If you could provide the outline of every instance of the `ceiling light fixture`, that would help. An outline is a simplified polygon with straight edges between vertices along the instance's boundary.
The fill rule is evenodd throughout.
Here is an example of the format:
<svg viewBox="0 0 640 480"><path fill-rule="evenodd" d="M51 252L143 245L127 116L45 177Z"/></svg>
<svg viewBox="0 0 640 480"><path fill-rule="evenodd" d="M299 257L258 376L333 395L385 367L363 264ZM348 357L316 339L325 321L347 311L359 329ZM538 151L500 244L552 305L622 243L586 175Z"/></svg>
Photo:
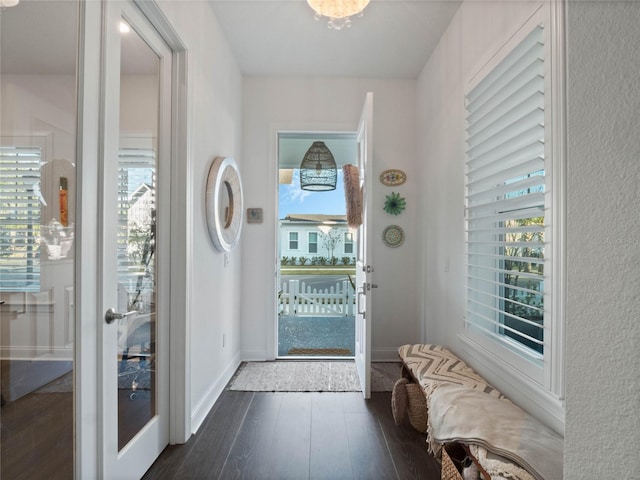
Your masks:
<svg viewBox="0 0 640 480"><path fill-rule="evenodd" d="M323 16L328 18L328 27L332 29L339 30L345 27L348 28L352 25L350 17L355 15L362 16L364 8L368 5L370 0L307 0L307 2L314 11L316 20L318 20Z"/></svg>
<svg viewBox="0 0 640 480"><path fill-rule="evenodd" d="M124 34L131 32L129 31L131 30L129 25L125 21L121 21L119 25L119 31Z"/></svg>
<svg viewBox="0 0 640 480"><path fill-rule="evenodd" d="M315 191L330 191L336 189L337 175L337 166L333 155L323 141L314 141L306 153L300 166L300 188L304 190Z"/></svg>
<svg viewBox="0 0 640 480"><path fill-rule="evenodd" d="M18 4L20 0L0 0L0 8L12 7L18 5Z"/></svg>

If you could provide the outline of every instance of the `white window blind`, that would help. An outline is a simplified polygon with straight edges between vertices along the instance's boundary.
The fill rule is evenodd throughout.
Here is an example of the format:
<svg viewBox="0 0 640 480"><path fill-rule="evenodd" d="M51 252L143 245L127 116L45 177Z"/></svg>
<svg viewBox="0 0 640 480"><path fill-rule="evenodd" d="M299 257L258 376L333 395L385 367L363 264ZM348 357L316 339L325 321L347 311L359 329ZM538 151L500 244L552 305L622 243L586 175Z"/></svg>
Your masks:
<svg viewBox="0 0 640 480"><path fill-rule="evenodd" d="M467 125L466 202L466 326L468 332L493 339L526 358L539 361L544 354L544 321L545 263L549 261L545 254L545 241L551 232L546 213L545 139L544 50L542 27L537 26L466 95Z"/></svg>
<svg viewBox="0 0 640 480"><path fill-rule="evenodd" d="M41 207L40 181L41 151L38 147L0 146L0 292L40 292L40 250L39 246Z"/></svg>
<svg viewBox="0 0 640 480"><path fill-rule="evenodd" d="M153 283L155 238L156 180L156 155L154 149L140 148L128 148L119 150L118 189L118 271L119 282L127 287L129 292L137 292L130 300L129 309L141 308L141 302L150 302Z"/></svg>

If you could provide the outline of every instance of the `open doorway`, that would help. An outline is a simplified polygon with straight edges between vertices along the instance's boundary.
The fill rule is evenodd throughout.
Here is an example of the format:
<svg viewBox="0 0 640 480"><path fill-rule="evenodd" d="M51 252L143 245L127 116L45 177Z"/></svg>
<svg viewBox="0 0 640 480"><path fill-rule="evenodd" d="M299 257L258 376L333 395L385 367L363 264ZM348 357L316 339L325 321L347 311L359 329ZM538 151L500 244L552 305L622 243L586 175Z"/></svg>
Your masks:
<svg viewBox="0 0 640 480"><path fill-rule="evenodd" d="M355 132L279 132L278 137L278 160L279 170L277 264L278 278L276 292L278 309L277 344L279 358L312 357L333 358L353 358L355 354L355 268L357 247L355 233L347 224L347 213L344 189L343 165L357 165L357 138ZM319 187L315 190L303 189L301 185L301 162L314 142L323 142L335 160L335 187Z"/></svg>

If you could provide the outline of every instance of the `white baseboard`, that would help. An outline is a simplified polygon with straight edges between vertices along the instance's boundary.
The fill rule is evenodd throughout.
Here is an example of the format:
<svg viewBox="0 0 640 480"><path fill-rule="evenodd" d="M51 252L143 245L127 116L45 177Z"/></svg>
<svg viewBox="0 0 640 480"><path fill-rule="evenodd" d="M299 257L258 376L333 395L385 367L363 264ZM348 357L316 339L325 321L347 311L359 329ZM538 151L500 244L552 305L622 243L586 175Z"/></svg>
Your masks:
<svg viewBox="0 0 640 480"><path fill-rule="evenodd" d="M262 361L273 360L276 358L270 358L268 355L266 350L242 350L241 353L241 361Z"/></svg>
<svg viewBox="0 0 640 480"><path fill-rule="evenodd" d="M215 403L223 391L225 387L236 371L241 362L241 355L239 351L234 357L222 374L211 386L207 392L199 402L194 409L191 416L191 424L192 434L196 433L206 418Z"/></svg>
<svg viewBox="0 0 640 480"><path fill-rule="evenodd" d="M372 350L372 354L371 356L372 362L399 362L400 358L398 354L398 348L394 348L388 347L390 348L376 349Z"/></svg>

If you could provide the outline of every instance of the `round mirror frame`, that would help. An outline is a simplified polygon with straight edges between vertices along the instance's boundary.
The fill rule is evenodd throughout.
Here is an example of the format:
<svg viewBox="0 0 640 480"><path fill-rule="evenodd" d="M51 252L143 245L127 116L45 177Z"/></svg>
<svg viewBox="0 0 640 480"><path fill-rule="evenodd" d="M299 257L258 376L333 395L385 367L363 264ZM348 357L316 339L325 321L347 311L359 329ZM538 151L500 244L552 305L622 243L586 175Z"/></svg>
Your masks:
<svg viewBox="0 0 640 480"><path fill-rule="evenodd" d="M241 180L237 165L232 157L216 157L209 171L206 187L206 197L205 202L208 230L215 247L222 252L230 252L239 242L243 218L243 196Z"/></svg>

